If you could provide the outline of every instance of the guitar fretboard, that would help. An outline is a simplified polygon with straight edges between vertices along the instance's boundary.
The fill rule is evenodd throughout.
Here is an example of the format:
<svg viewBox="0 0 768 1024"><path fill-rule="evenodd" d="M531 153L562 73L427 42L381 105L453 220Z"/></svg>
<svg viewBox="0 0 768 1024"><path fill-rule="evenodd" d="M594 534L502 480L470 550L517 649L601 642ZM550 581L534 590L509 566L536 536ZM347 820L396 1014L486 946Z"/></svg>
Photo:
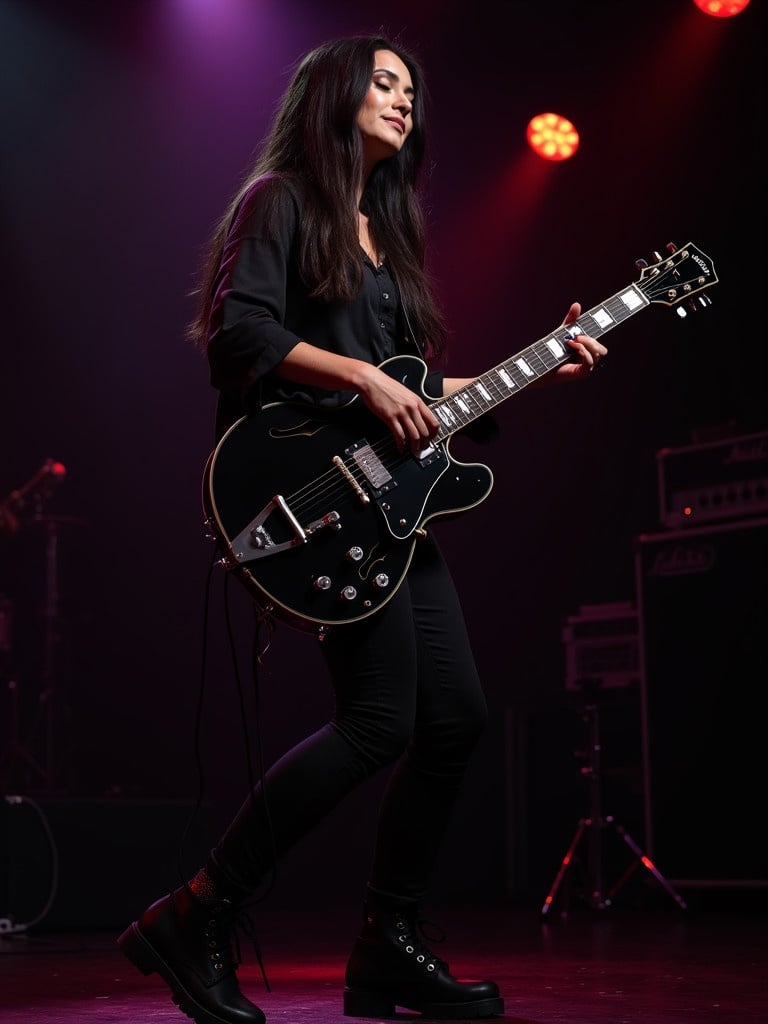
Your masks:
<svg viewBox="0 0 768 1024"><path fill-rule="evenodd" d="M651 303L638 284L632 284L599 305L581 314L576 322L567 326L562 326L477 378L469 384L432 404L431 409L442 422L436 439L443 440L510 397L571 359L574 353L566 342L579 334L585 334L597 339Z"/></svg>

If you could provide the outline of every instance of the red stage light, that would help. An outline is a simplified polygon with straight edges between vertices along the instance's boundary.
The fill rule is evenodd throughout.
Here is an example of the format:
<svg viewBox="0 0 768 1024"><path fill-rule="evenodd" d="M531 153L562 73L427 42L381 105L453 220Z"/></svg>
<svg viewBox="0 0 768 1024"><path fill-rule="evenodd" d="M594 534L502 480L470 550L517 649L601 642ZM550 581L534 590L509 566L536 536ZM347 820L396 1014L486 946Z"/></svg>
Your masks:
<svg viewBox="0 0 768 1024"><path fill-rule="evenodd" d="M552 161L560 161L568 159L576 153L579 145L579 136L573 124L568 120L554 113L544 113L531 118L527 128L527 141L533 151L542 158Z"/></svg>
<svg viewBox="0 0 768 1024"><path fill-rule="evenodd" d="M716 17L725 18L735 16L745 9L751 0L694 0L694 3L706 14Z"/></svg>

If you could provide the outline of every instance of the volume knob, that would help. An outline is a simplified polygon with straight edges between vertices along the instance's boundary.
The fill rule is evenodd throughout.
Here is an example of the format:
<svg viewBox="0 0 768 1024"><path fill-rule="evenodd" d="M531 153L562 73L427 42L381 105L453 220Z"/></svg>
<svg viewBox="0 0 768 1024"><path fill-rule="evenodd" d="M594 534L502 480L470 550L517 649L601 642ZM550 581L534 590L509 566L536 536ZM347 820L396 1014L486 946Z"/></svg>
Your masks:
<svg viewBox="0 0 768 1024"><path fill-rule="evenodd" d="M341 598L346 601L350 601L354 600L357 596L357 591L354 586L348 585L343 588L341 592Z"/></svg>

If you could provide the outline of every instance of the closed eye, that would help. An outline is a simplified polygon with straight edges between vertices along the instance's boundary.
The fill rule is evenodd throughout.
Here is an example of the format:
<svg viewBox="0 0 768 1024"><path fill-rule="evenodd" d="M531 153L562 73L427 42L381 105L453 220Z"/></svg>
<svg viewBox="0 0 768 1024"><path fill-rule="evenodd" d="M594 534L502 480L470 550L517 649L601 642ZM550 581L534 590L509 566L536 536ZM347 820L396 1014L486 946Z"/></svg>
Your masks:
<svg viewBox="0 0 768 1024"><path fill-rule="evenodd" d="M385 91L391 91L394 84L400 81L399 76L386 69L377 69L376 76L373 80L373 84ZM412 87L404 88L404 93L412 105L415 100L415 93Z"/></svg>

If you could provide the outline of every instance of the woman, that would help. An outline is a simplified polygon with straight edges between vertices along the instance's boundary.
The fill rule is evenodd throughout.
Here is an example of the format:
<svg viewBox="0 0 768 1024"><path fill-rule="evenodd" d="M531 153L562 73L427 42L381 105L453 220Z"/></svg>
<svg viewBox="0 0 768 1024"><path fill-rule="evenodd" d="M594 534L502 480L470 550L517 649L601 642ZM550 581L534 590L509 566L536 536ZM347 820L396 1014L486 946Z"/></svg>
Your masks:
<svg viewBox="0 0 768 1024"><path fill-rule="evenodd" d="M323 44L303 59L286 93L260 157L214 235L192 337L207 349L213 385L218 389L217 435L240 417L274 401L292 400L339 408L355 396L383 422L401 448L422 451L438 431L438 421L425 400L378 366L397 353L420 354L432 361L445 351L446 329L425 266L423 220L416 187L424 152L424 82L417 60L392 40L353 36ZM330 630L322 645L336 695L333 719L278 760L246 801L205 865L189 883L155 903L118 940L124 952L144 973L158 972L169 985L179 1006L198 1023L261 1024L265 1015L240 993L229 939L237 911L273 871L276 861L357 786L385 766L392 768L379 813L362 927L347 964L344 1013L362 1017L392 1016L398 1006L447 1020L488 1017L503 1013L503 1001L493 981L460 982L417 936L417 911L428 885L471 755L486 723L486 706L454 585L429 530L417 545L404 582L375 614ZM571 344L576 362L563 364L552 376L584 375L606 350L593 339L579 334ZM431 372L427 392L440 397L469 382ZM574 303L565 322L574 322L581 309Z"/></svg>

